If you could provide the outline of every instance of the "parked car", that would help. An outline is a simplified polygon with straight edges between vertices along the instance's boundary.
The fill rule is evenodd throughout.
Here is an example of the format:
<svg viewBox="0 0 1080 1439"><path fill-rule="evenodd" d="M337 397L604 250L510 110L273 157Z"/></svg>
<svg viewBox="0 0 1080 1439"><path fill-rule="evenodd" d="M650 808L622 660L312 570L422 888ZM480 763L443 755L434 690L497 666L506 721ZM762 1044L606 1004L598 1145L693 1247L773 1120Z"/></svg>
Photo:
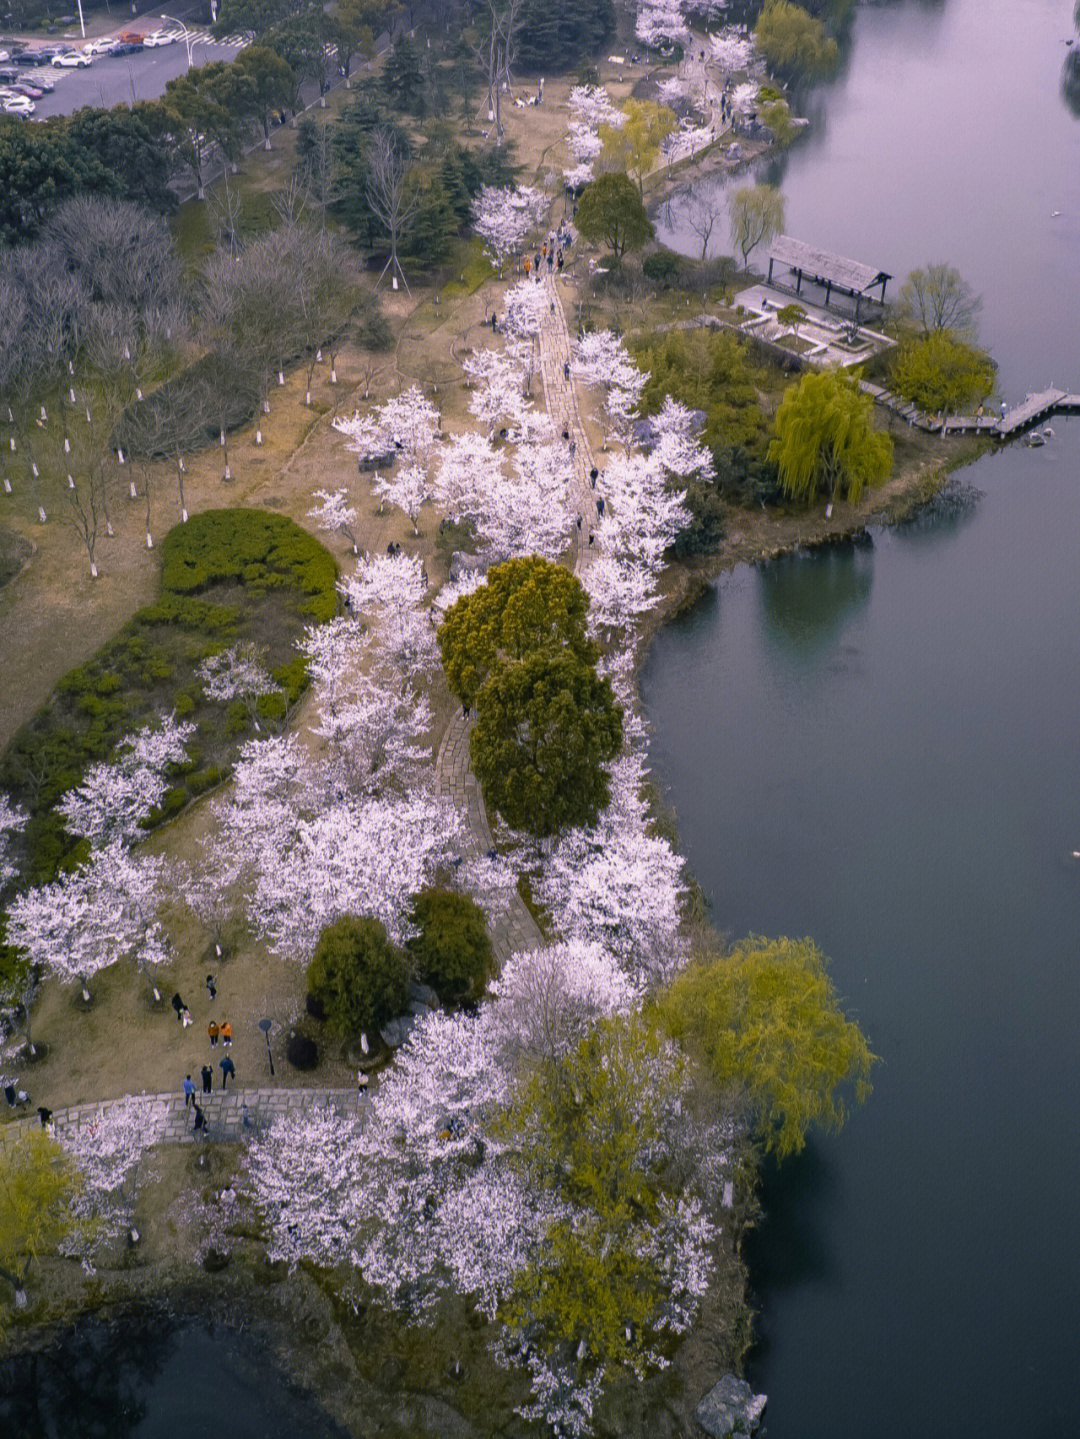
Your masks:
<svg viewBox="0 0 1080 1439"><path fill-rule="evenodd" d="M143 47L141 39L138 42L123 40L118 41L110 53L114 56L122 56L141 51Z"/></svg>
<svg viewBox="0 0 1080 1439"><path fill-rule="evenodd" d="M142 32L120 32L115 38L122 43L129 43L141 46L143 41L143 36Z"/></svg>
<svg viewBox="0 0 1080 1439"><path fill-rule="evenodd" d="M143 37L143 46L147 48L151 48L169 45L175 43L177 38L174 33L165 31L155 31Z"/></svg>
<svg viewBox="0 0 1080 1439"><path fill-rule="evenodd" d="M34 100L41 98L45 92L40 88L32 84L28 81L16 81L9 87L11 93L20 94Z"/></svg>
<svg viewBox="0 0 1080 1439"><path fill-rule="evenodd" d="M25 96L14 94L7 94L0 101L0 107L7 114L30 116L36 108L32 100Z"/></svg>
<svg viewBox="0 0 1080 1439"><path fill-rule="evenodd" d="M10 60L10 53L6 50L0 49L0 64Z"/></svg>
<svg viewBox="0 0 1080 1439"><path fill-rule="evenodd" d="M89 41L83 47L83 53L91 57L113 53L119 41L111 37L105 37Z"/></svg>
<svg viewBox="0 0 1080 1439"><path fill-rule="evenodd" d="M14 64L22 66L43 66L49 64L57 52L51 49L39 49L37 50L25 50L14 57Z"/></svg>
<svg viewBox="0 0 1080 1439"><path fill-rule="evenodd" d="M4 68L0 70L0 85L10 83L20 78L20 72L12 68Z"/></svg>
<svg viewBox="0 0 1080 1439"><path fill-rule="evenodd" d="M54 67L63 68L89 68L92 63L91 58L80 52L68 51L53 56L51 63Z"/></svg>

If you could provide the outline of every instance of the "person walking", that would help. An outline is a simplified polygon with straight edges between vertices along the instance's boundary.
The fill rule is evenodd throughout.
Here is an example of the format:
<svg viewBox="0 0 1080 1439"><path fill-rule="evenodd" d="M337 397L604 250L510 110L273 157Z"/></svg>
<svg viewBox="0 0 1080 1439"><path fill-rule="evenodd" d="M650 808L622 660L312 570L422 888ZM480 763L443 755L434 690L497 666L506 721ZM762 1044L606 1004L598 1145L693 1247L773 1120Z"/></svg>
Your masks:
<svg viewBox="0 0 1080 1439"><path fill-rule="evenodd" d="M206 1131L206 1121L204 1112L200 1105L195 1101L193 1101L194 1113L194 1122L193 1131L196 1136L201 1132L205 1135Z"/></svg>
<svg viewBox="0 0 1080 1439"><path fill-rule="evenodd" d="M192 1017L188 1008L184 1005L180 1017L184 1029L193 1023Z"/></svg>
<svg viewBox="0 0 1080 1439"><path fill-rule="evenodd" d="M569 381L570 377L570 364L568 360L564 362L563 368L564 380Z"/></svg>
<svg viewBox="0 0 1080 1439"><path fill-rule="evenodd" d="M598 517L602 518L604 514L605 504L603 497L597 497L596 506Z"/></svg>
<svg viewBox="0 0 1080 1439"><path fill-rule="evenodd" d="M527 279L531 271L531 263L530 258L526 256L523 263L523 267L525 276Z"/></svg>
<svg viewBox="0 0 1080 1439"><path fill-rule="evenodd" d="M202 1090L203 1094L210 1094L212 1091L212 1081L213 1075L211 1067L205 1063L201 1070Z"/></svg>
<svg viewBox="0 0 1080 1439"><path fill-rule="evenodd" d="M171 1004L175 1011L178 1022L182 1020L182 1014L185 1008L185 1006L179 993L177 991L172 998Z"/></svg>
<svg viewBox="0 0 1080 1439"><path fill-rule="evenodd" d="M216 999L216 985L212 974L208 973L205 981L209 996L212 1002Z"/></svg>
<svg viewBox="0 0 1080 1439"><path fill-rule="evenodd" d="M493 334L497 332L497 312L493 311L491 317L491 329Z"/></svg>
<svg viewBox="0 0 1080 1439"><path fill-rule="evenodd" d="M185 1097L185 1108L194 1103L196 1091L196 1087L189 1073L183 1084L183 1090Z"/></svg>
<svg viewBox="0 0 1080 1439"><path fill-rule="evenodd" d="M592 489L595 490L599 473L598 469L595 466L590 469L590 484Z"/></svg>
<svg viewBox="0 0 1080 1439"><path fill-rule="evenodd" d="M235 1065L230 1056L226 1053L219 1062L219 1066L222 1072L221 1086L223 1091L226 1089L229 1077L235 1077Z"/></svg>
<svg viewBox="0 0 1080 1439"><path fill-rule="evenodd" d="M558 272L562 272L564 265L564 257L561 248L557 253L556 263Z"/></svg>
<svg viewBox="0 0 1080 1439"><path fill-rule="evenodd" d="M48 1131L52 1123L53 1115L51 1109L45 1106L39 1106L37 1111L42 1129Z"/></svg>
<svg viewBox="0 0 1080 1439"><path fill-rule="evenodd" d="M227 1049L231 1046L233 1035L232 1025L227 1019L221 1024L220 1032L223 1043Z"/></svg>
<svg viewBox="0 0 1080 1439"><path fill-rule="evenodd" d="M207 1031L211 1047L217 1046L220 1031L217 1022L213 1020L208 1023Z"/></svg>

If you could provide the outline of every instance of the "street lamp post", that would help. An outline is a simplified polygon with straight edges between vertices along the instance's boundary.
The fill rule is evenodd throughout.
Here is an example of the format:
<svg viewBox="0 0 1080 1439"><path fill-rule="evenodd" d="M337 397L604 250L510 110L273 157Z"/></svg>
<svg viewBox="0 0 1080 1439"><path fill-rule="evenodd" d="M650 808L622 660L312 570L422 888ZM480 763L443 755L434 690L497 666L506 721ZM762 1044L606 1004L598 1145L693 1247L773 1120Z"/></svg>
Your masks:
<svg viewBox="0 0 1080 1439"><path fill-rule="evenodd" d="M264 1018L258 1022L258 1027L263 1031L266 1041L270 1072L272 1078L275 1073L269 1037L272 1022L269 1018Z"/></svg>
<svg viewBox="0 0 1080 1439"><path fill-rule="evenodd" d="M193 62L192 53L195 40L193 34L182 21L168 15L162 14L160 18L177 27L180 31L185 44L187 55L188 69L192 68Z"/></svg>

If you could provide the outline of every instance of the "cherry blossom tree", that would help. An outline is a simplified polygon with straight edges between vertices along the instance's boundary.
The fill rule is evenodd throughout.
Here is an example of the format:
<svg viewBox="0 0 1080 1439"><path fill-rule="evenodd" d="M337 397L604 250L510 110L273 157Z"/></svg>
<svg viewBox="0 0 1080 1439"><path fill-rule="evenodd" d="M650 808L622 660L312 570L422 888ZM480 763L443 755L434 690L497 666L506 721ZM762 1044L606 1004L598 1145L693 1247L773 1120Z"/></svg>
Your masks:
<svg viewBox="0 0 1080 1439"><path fill-rule="evenodd" d="M488 439L493 439L499 427L513 432L520 428L532 407L524 392L524 376L520 360L511 351L483 349L477 351L466 360L463 367L474 388L469 403L470 413L488 427Z"/></svg>
<svg viewBox="0 0 1080 1439"><path fill-rule="evenodd" d="M173 714L162 719L159 725L147 727L119 741L116 760L93 764L79 787L67 792L56 806L71 834L87 837L98 849L118 840L129 845L145 835L141 823L160 804L167 787L166 774L170 767L188 761L187 745L196 730L193 723L179 723Z"/></svg>
<svg viewBox="0 0 1080 1439"><path fill-rule="evenodd" d="M19 832L25 827L28 817L18 805L13 803L7 794L0 792L0 889L19 872L12 858L11 836Z"/></svg>
<svg viewBox="0 0 1080 1439"><path fill-rule="evenodd" d="M668 474L683 479L695 476L703 480L712 480L715 476L715 468L711 453L700 439L702 425L689 408L677 402L669 394L659 413L650 419L656 439L651 453Z"/></svg>
<svg viewBox="0 0 1080 1439"><path fill-rule="evenodd" d="M550 202L545 194L532 187L502 187L483 186L473 205L473 228L484 242L486 250L501 273L507 259L520 248L526 237L546 211Z"/></svg>
<svg viewBox="0 0 1080 1439"><path fill-rule="evenodd" d="M413 527L414 536L419 536L418 519L420 510L431 497L431 487L425 466L410 464L388 476L374 475L373 488L381 502L388 501L407 515Z"/></svg>
<svg viewBox="0 0 1080 1439"><path fill-rule="evenodd" d="M744 33L736 27L727 27L720 32L709 37L712 60L728 74L749 68L756 56L756 48L752 35Z"/></svg>
<svg viewBox="0 0 1080 1439"><path fill-rule="evenodd" d="M624 442L628 442L632 420L636 414L642 391L649 377L636 366L621 339L609 331L596 331L585 335L578 341L573 368L575 376L585 383L601 386L605 392L605 411L615 431Z"/></svg>
<svg viewBox="0 0 1080 1439"><path fill-rule="evenodd" d="M47 885L22 891L11 904L8 915L7 939L10 944L25 951L30 962L57 976L62 983L80 982L85 1000L89 1001L89 981L97 971L128 955L139 964L164 962L166 955L162 932L155 918L165 860L159 857L134 857L117 837L103 847L94 851L86 865Z"/></svg>
<svg viewBox="0 0 1080 1439"><path fill-rule="evenodd" d="M497 996L491 1015L492 1030L504 1058L516 1069L524 1058L531 1061L553 1060L567 1053L599 1016L629 1012L640 999L639 990L611 952L592 939L575 936L563 942L510 956L493 988Z"/></svg>
<svg viewBox="0 0 1080 1439"><path fill-rule="evenodd" d="M261 652L252 642L229 647L215 655L209 656L195 670L203 685L203 693L207 699L224 703L238 699L247 710L250 723L257 732L261 728L258 718L258 702L263 697L280 692L280 688L264 667Z"/></svg>
<svg viewBox="0 0 1080 1439"><path fill-rule="evenodd" d="M508 289L505 298L505 328L508 335L517 340L527 342L523 347L525 359L524 392L529 393L539 347L540 334L551 304L546 289L542 286L523 281Z"/></svg>
<svg viewBox="0 0 1080 1439"><path fill-rule="evenodd" d="M208 933L218 959L224 954L228 930L242 907L240 884L244 871L243 859L226 832L219 828L200 840L200 852L195 860L185 864L177 864L172 871L172 882Z"/></svg>
<svg viewBox="0 0 1080 1439"><path fill-rule="evenodd" d="M379 649L394 661L405 677L417 679L433 670L438 661L437 644L424 601L428 587L426 571L420 557L401 552L359 560L355 573L339 586L354 616L365 616L376 626Z"/></svg>
<svg viewBox="0 0 1080 1439"><path fill-rule="evenodd" d="M140 1175L146 1177L143 1165L145 1153L160 1141L169 1112L166 1101L129 1096L81 1119L77 1126L66 1127L61 1143L76 1162L84 1184L72 1203L73 1213L84 1222L81 1232L97 1243L112 1240L130 1227Z"/></svg>
<svg viewBox="0 0 1080 1439"><path fill-rule="evenodd" d="M688 44L690 36L682 11L681 0L640 0L635 27L635 35L642 44L657 49L668 46Z"/></svg>
<svg viewBox="0 0 1080 1439"><path fill-rule="evenodd" d="M349 439L348 450L360 456L362 464L385 462L388 456L401 458L408 464L426 466L433 449L441 440L441 422L438 408L427 399L415 384L399 395L375 407L370 416L354 415L352 419L337 418L333 422L333 427Z"/></svg>
<svg viewBox="0 0 1080 1439"><path fill-rule="evenodd" d="M533 890L539 900L551 911L557 931L579 945L603 946L630 975L649 984L668 977L686 960L686 946L680 935L681 906L687 890L682 878L683 861L664 837L651 833L648 812L641 793L645 778L643 759L636 753L621 756L611 767L611 801L594 828L568 831L555 845Z"/></svg>
<svg viewBox="0 0 1080 1439"><path fill-rule="evenodd" d="M316 490L313 496L322 502L307 512L308 518L315 519L321 529L328 532L342 534L349 541L354 555L358 555L359 551L355 528L358 516L356 510L347 504L347 491L342 488L334 491Z"/></svg>
<svg viewBox="0 0 1080 1439"><path fill-rule="evenodd" d="M603 125L619 128L626 123L625 113L617 108L605 88L601 86L578 85L572 88L569 97L568 106L578 122L595 127Z"/></svg>

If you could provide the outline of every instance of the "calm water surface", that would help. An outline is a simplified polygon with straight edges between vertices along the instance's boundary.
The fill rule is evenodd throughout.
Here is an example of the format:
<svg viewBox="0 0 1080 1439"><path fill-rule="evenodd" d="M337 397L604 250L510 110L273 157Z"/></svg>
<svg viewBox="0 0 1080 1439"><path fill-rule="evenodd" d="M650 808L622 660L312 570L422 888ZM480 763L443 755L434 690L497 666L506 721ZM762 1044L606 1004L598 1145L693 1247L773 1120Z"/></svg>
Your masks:
<svg viewBox="0 0 1080 1439"><path fill-rule="evenodd" d="M1045 450L1011 447L964 472L983 498L963 516L874 535L874 546L738 572L658 642L643 680L656 764L672 793L690 863L712 899L718 924L733 933L812 934L831 957L837 986L881 1057L873 1097L840 1137L817 1141L766 1187L767 1220L750 1253L763 1335L750 1375L769 1395L772 1439L1080 1434L1080 1242L1077 1125L1080 1088L1080 836L1080 422L1059 420ZM981 336L999 360L1002 391L1011 402L1054 381L1080 391L1080 125L1061 101L1059 83L1072 5L1064 0L945 0L860 10L849 68L836 87L810 101L816 132L780 172L791 234L903 275L914 265L947 258L986 296Z"/></svg>

